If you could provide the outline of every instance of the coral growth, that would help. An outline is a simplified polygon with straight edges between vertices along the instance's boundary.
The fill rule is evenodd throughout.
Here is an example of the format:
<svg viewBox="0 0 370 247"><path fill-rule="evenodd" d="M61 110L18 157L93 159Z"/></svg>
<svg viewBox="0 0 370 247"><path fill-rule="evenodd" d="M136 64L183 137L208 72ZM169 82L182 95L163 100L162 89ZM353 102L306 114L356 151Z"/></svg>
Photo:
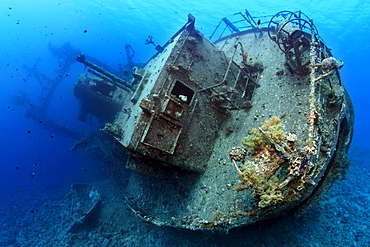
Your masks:
<svg viewBox="0 0 370 247"><path fill-rule="evenodd" d="M242 184L234 188L237 190L243 190L249 188L251 189L251 196L258 200L258 206L262 208L275 205L281 203L294 201L302 196L298 192L303 189L306 182L314 184L311 178L313 167L309 160L296 146L297 136L292 133L284 133L284 126L278 117L273 117L266 121L264 125L259 128L254 128L247 137L242 140L242 144L246 147L244 151L241 147L233 148L230 152L230 157L239 175ZM243 163L239 166L235 162Z"/></svg>
<svg viewBox="0 0 370 247"><path fill-rule="evenodd" d="M258 207L264 207L275 204L283 200L282 192L279 187L279 183L277 178L274 174L279 167L285 162L281 157L279 157L274 149L267 145L260 153L251 157L245 161L243 165L240 166L240 172L239 174L242 185L236 187L237 190L243 190L247 188L252 188L252 197L260 198L259 199Z"/></svg>
<svg viewBox="0 0 370 247"><path fill-rule="evenodd" d="M229 154L230 158L235 161L244 162L244 161L246 154L246 150L240 147L236 147L232 148Z"/></svg>
<svg viewBox="0 0 370 247"><path fill-rule="evenodd" d="M339 69L344 65L343 61L335 59L334 57L327 57L329 58L325 58L321 63L321 69L325 72L327 73L328 72Z"/></svg>
<svg viewBox="0 0 370 247"><path fill-rule="evenodd" d="M270 145L268 140L265 136L259 129L253 128L249 135L242 140L242 144L245 145L247 150L251 152L256 153L260 152L266 145ZM271 119L265 121L265 124L260 128L264 131L268 132L270 136L271 140L272 139L277 143L283 142L286 138L285 133L283 130L283 125L280 120L280 118L274 116L274 117L269 118Z"/></svg>

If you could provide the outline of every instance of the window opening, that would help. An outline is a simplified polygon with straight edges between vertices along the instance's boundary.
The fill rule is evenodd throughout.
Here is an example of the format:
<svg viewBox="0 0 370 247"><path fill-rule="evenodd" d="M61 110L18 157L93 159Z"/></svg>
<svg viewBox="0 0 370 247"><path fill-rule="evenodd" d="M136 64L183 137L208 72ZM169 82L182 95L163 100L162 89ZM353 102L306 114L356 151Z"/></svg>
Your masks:
<svg viewBox="0 0 370 247"><path fill-rule="evenodd" d="M178 99L187 104L190 104L194 95L194 91L188 87L184 84L177 80L171 92L171 94L176 96Z"/></svg>

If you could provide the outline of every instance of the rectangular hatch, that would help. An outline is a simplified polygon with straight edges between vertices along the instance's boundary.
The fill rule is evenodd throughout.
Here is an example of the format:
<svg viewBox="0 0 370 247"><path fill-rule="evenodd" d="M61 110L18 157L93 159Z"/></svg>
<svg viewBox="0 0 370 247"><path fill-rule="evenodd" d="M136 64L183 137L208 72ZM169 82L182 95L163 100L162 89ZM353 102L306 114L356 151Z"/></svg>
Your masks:
<svg viewBox="0 0 370 247"><path fill-rule="evenodd" d="M151 118L150 122L142 138L141 143L150 147L155 148L170 154L174 153L182 128L181 126L168 120L160 115L155 114Z"/></svg>

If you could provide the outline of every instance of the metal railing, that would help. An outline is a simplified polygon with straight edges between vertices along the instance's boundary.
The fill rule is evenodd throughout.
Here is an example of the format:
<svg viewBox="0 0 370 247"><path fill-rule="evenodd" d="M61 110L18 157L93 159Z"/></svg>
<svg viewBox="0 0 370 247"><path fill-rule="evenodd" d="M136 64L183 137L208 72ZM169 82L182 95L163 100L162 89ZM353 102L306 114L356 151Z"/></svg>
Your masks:
<svg viewBox="0 0 370 247"><path fill-rule="evenodd" d="M311 20L303 12L299 11L292 12L290 11L281 11L274 15L254 16L254 17L250 14L248 10L245 10L244 13L240 12L234 14L230 17L226 17L222 18L209 38L211 41L215 41L232 34L248 30L254 30L258 31L258 29L265 28L272 29L275 24L276 26L279 20L285 19L290 20L294 19L303 21L298 21L298 27L304 31L310 33L310 26L305 24L304 20Z"/></svg>
<svg viewBox="0 0 370 247"><path fill-rule="evenodd" d="M220 39L231 34L241 32L247 30L257 29L267 27L272 16L274 15L257 16L253 17L247 9L243 12L239 12L234 14L230 17L226 17L222 18L209 38L212 42L213 41Z"/></svg>

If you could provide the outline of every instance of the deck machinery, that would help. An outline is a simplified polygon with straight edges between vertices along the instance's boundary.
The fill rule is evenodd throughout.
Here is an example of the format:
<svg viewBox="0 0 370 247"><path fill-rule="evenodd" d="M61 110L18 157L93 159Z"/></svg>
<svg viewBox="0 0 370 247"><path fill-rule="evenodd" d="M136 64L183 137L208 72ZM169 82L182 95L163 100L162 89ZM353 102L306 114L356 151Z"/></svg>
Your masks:
<svg viewBox="0 0 370 247"><path fill-rule="evenodd" d="M227 231L232 228L273 218L289 212L301 215L314 206L337 179L342 179L350 163L346 155L352 138L354 114L350 98L344 88L339 72L344 62L335 59L320 37L312 21L301 12L282 11L271 17L269 21L255 21L247 12L241 15L251 26L243 30L225 18L221 22L230 33L213 42L209 41L195 26L195 18L190 15L186 24L163 46L156 46L158 53L149 60L144 68L134 70L133 82L121 84L110 79L99 79L99 83L109 83L111 91L105 93L105 97L121 104L114 120L105 124L104 131L116 139L115 150L129 158L118 162L116 173L126 174L119 183L127 203L140 217L156 224L196 230L203 229ZM97 85L86 82L87 78L83 76L85 85ZM125 102L114 97L126 97ZM124 166L136 172L129 172Z"/></svg>

